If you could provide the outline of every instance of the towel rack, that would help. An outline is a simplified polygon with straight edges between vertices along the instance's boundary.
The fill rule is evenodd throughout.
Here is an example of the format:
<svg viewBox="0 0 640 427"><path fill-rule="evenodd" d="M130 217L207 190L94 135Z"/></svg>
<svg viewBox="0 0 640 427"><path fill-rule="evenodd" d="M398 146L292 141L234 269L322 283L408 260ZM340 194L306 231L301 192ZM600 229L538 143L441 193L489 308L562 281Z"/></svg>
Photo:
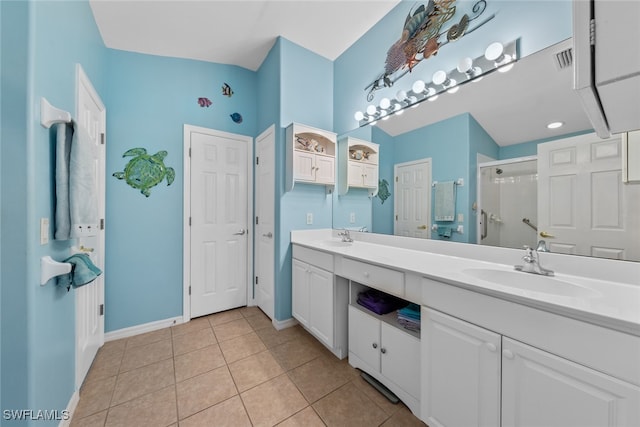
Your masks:
<svg viewBox="0 0 640 427"><path fill-rule="evenodd" d="M464 179L462 178L457 179L459 180L454 181L454 184L458 186L464 186ZM438 183L438 181L433 181L432 184L432 188L435 188Z"/></svg>
<svg viewBox="0 0 640 427"><path fill-rule="evenodd" d="M464 234L464 226L462 225L457 225L457 227L451 229L452 232L458 232L456 233ZM431 226L431 229L433 232L437 232L438 228L439 228L437 224L435 224Z"/></svg>
<svg viewBox="0 0 640 427"><path fill-rule="evenodd" d="M58 262L54 260L49 256L42 256L41 259L41 286L44 286L51 278L59 276L65 274L70 273L72 269L72 264L68 263Z"/></svg>
<svg viewBox="0 0 640 427"><path fill-rule="evenodd" d="M40 105L41 111L40 117L41 125L46 128L50 128L53 124L60 123L68 123L72 121L71 114L68 112L60 109L53 106L48 102L46 98L42 97Z"/></svg>

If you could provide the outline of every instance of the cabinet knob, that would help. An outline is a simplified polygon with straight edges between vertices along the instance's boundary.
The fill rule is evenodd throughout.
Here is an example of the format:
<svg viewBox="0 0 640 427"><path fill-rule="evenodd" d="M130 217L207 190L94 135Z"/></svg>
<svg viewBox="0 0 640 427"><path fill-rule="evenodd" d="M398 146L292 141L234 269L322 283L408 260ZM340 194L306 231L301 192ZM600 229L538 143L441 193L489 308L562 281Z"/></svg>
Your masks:
<svg viewBox="0 0 640 427"><path fill-rule="evenodd" d="M385 354L386 353L386 349L385 348L381 348L381 350L380 350L382 354Z"/></svg>
<svg viewBox="0 0 640 427"><path fill-rule="evenodd" d="M372 346L375 350L378 346L377 343L372 343Z"/></svg>
<svg viewBox="0 0 640 427"><path fill-rule="evenodd" d="M506 349L504 350L503 351L503 356L508 359L514 359L515 355L514 354L511 350Z"/></svg>
<svg viewBox="0 0 640 427"><path fill-rule="evenodd" d="M490 352L496 352L497 348L498 347L494 344L489 342L490 343L486 343L486 346Z"/></svg>

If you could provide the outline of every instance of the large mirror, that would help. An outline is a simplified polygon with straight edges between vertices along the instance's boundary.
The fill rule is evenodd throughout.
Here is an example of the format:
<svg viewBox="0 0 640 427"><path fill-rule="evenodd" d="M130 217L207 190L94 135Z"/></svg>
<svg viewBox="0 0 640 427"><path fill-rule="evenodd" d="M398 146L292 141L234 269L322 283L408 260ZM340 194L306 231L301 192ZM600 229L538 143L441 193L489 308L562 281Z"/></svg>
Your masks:
<svg viewBox="0 0 640 427"><path fill-rule="evenodd" d="M556 195L535 191L542 184L548 189L549 179L541 183L537 148L543 144L547 148L545 162L549 159L549 147L555 140L575 137L581 146L591 144L586 135L592 132L592 127L573 88L571 57L572 40L568 39L519 60L509 73L494 72L479 81L464 85L456 94L443 96L434 102L424 102L414 109L407 109L403 114L378 123L365 133L375 143L380 144L380 192L386 199L379 197L370 198L367 191L354 189L344 196L333 195L333 228L365 229L374 233L396 234L461 242L517 247L524 244L536 246L539 240L545 240L547 248L555 252L639 261L640 243L640 184L623 184L615 180L620 198L603 197L605 193L600 186L590 205L583 207L598 217L589 224L596 225L593 235L581 232L584 250L554 242L555 234L548 230L538 229L538 207L542 204L555 213L556 218L563 216L563 205ZM521 175L527 183L520 188L508 188L519 197L504 197L501 203L508 206L528 209L529 213L519 212L508 221L491 206L494 201L480 199L483 173L489 182L515 182ZM436 221L434 212L440 186L435 181L442 183L454 182L455 213L453 221ZM406 188L395 177L409 176L417 169L429 173L431 178L426 189L420 187L425 182ZM617 137L602 146L611 158L621 155L623 139ZM398 230L403 216L412 215L426 207L428 214L409 224L410 231ZM505 236L501 243L495 234L486 240L482 237L488 231L501 229ZM627 213L605 211L605 206L615 204ZM583 212L565 212L564 218L584 216ZM618 218L627 228L620 233L615 222ZM548 129L547 125L553 122L563 122L560 128ZM591 241L602 241L603 234L609 234L607 242L590 245ZM360 129L352 133L359 137L364 132ZM522 172L517 172L516 164L522 165ZM608 177L620 176L613 171Z"/></svg>

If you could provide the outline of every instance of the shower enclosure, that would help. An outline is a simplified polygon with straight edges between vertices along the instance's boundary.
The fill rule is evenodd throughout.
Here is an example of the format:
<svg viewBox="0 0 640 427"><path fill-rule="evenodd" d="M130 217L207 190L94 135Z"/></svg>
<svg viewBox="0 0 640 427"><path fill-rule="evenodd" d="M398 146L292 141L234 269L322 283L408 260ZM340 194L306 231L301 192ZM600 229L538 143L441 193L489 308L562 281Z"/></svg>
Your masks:
<svg viewBox="0 0 640 427"><path fill-rule="evenodd" d="M521 248L525 245L535 248L537 243L537 189L538 181L536 156L481 163L478 166L478 230L477 243L484 245L497 246L511 248Z"/></svg>

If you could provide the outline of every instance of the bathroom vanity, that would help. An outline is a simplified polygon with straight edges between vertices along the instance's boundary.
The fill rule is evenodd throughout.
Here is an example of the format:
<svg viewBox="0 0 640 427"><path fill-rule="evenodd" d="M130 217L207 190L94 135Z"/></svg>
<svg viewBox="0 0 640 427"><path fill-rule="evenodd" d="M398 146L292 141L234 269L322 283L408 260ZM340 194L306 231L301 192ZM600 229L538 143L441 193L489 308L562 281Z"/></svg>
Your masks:
<svg viewBox="0 0 640 427"><path fill-rule="evenodd" d="M640 264L544 253L541 263L557 272L554 278L513 271L513 265L520 263L524 251L412 239L353 232L354 242L343 242L333 230L292 231L293 255L293 312L296 319L340 358L348 356L350 365L365 371L388 387L420 418L431 426L490 425L609 426L640 425L640 284ZM404 330L395 320L395 315L379 316L355 303L358 292L372 288L421 305L421 332ZM313 316L312 309L323 314Z"/></svg>

